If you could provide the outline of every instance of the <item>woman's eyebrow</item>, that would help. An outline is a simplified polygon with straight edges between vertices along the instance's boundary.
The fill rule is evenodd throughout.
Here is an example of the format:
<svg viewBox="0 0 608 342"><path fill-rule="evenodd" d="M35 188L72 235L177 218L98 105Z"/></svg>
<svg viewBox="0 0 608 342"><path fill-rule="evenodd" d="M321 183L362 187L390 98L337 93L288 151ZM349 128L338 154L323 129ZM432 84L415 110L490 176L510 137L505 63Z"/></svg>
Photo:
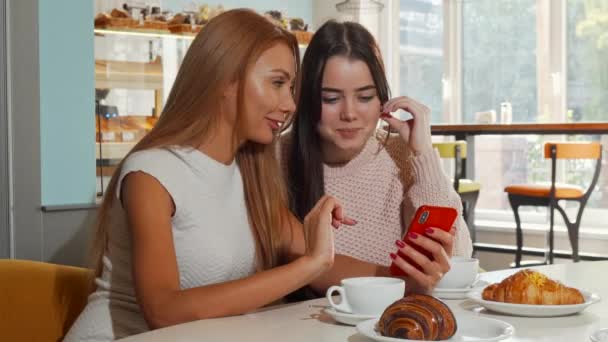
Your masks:
<svg viewBox="0 0 608 342"><path fill-rule="evenodd" d="M354 90L357 92L373 89L377 88L373 85L367 85L356 89Z"/></svg>
<svg viewBox="0 0 608 342"><path fill-rule="evenodd" d="M324 92L328 92L343 93L343 90L338 89L334 88L327 87L323 87L321 90ZM355 92L359 92L367 90L375 89L376 87L373 85L365 85L367 86L360 87L355 89Z"/></svg>
<svg viewBox="0 0 608 342"><path fill-rule="evenodd" d="M326 87L324 87L320 90L323 92L327 92L342 93L343 91L339 89Z"/></svg>
<svg viewBox="0 0 608 342"><path fill-rule="evenodd" d="M283 74L287 79L291 80L292 78L290 74L285 70L280 68L276 68L278 69L272 69L271 72L277 72Z"/></svg>

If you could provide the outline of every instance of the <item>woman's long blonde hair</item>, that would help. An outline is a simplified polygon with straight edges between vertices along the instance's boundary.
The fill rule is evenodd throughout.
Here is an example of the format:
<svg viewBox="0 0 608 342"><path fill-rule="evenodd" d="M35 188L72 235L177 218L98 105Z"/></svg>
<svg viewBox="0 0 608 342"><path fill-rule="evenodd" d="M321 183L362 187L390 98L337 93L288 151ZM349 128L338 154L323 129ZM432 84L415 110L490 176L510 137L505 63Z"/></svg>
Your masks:
<svg viewBox="0 0 608 342"><path fill-rule="evenodd" d="M135 145L125 158L136 151L171 146L199 146L204 138L209 136L218 120L219 106L225 88L234 81L238 81L237 110L237 126L243 114L244 81L249 70L264 51L280 41L293 50L295 66L299 68L299 49L295 37L287 31L274 25L264 17L246 9L237 9L225 12L211 20L194 39L184 59L159 120L153 129ZM285 211L287 207L287 197L283 179L275 157L274 144L264 145L248 141L237 150L236 160L242 175L249 221L256 241L258 270L272 268L280 262L280 229L285 220ZM107 247L110 210L116 198L117 184L122 167L122 161L113 174L98 214L92 250L92 260L97 276L101 276L103 255ZM235 128L235 137L239 134L238 127Z"/></svg>

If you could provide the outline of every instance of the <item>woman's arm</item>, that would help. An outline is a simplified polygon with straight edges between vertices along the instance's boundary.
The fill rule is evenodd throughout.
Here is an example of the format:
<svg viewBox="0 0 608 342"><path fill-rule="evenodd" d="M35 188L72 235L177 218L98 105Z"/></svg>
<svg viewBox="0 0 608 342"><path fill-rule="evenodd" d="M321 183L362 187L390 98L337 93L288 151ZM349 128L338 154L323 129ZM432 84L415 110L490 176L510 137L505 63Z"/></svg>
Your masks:
<svg viewBox="0 0 608 342"><path fill-rule="evenodd" d="M333 233L331 225L331 213L339 206L333 198L323 198L311 212L309 245L302 255L288 264L242 279L184 290L180 289L179 275L171 226L171 218L175 209L170 195L154 177L141 172L135 172L126 176L123 182L122 202L127 214L132 244L132 262L136 296L144 317L151 328L158 328L200 319L240 314L256 309L277 300L310 282L332 266L333 260Z"/></svg>
<svg viewBox="0 0 608 342"><path fill-rule="evenodd" d="M390 272L388 267L367 262L345 255L335 255L334 263L330 268L311 281L309 285L317 294L323 294L331 286L338 285L342 279L352 277L377 276L390 276ZM289 260L296 260L304 255L305 247L304 230L303 226L295 216L290 213L288 215L289 229L284 238L285 243ZM337 228L340 229L348 229L348 227Z"/></svg>
<svg viewBox="0 0 608 342"><path fill-rule="evenodd" d="M408 276L404 278L406 282L406 293L428 293L449 269L447 260L453 246L455 230L450 231L449 233L436 229L432 232L428 232L423 236L418 236L413 242L432 252L436 262L432 262L426 257L412 248L395 246L395 249L399 248L405 256L406 255L423 267L423 272L417 269L398 256L395 256L395 263L405 271ZM389 267L368 262L344 255L336 255L333 266L312 281L309 285L317 294L323 294L331 286L339 284L342 279L353 277L362 277L373 276L392 277ZM302 226L294 216L290 214L291 237L289 251L290 259L295 260L302 255L304 248L304 240L302 230Z"/></svg>
<svg viewBox="0 0 608 342"><path fill-rule="evenodd" d="M432 146L430 126L430 109L422 104L408 97L397 97L384 104L381 118L387 122L391 128L398 132L402 140L397 145L401 154L413 154L409 158L404 157L400 159L400 168L404 171L404 221L408 224L417 208L423 205L434 205L450 207L457 209L459 213L455 226L456 227L455 244L453 251L456 255L468 256L472 255L472 244L465 221L462 218L462 205L460 197L453 187L452 183L444 172L438 155ZM412 114L412 119L405 122L386 114L401 109Z"/></svg>

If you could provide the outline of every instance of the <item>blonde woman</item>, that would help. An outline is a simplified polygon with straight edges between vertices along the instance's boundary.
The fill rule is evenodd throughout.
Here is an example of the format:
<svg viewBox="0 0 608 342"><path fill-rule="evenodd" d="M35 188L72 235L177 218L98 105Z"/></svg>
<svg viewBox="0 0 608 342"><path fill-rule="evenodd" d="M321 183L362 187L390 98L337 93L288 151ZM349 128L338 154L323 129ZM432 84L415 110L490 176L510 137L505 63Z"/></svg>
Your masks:
<svg viewBox="0 0 608 342"><path fill-rule="evenodd" d="M292 291L309 283L332 266L334 257L332 225L353 224L342 215L340 205L331 197L322 197L304 221L303 227L289 212L286 193L274 154L274 140L287 116L295 110L292 94L299 62L298 45L293 36L250 10L231 10L211 20L193 42L184 60L159 121L152 131L138 143L119 166L110 183L100 212L96 235L96 289L89 298L88 304L67 335L66 341L106 341L189 321L245 313L278 300Z"/></svg>

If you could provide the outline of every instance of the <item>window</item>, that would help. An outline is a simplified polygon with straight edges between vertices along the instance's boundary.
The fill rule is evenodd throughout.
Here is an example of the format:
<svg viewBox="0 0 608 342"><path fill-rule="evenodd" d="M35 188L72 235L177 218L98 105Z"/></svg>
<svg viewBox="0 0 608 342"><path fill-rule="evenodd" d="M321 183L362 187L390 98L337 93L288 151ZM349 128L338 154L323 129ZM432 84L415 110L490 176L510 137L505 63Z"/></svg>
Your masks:
<svg viewBox="0 0 608 342"><path fill-rule="evenodd" d="M463 2L462 24L463 28L462 67L463 123L476 123L475 113L493 111L500 117L500 103L507 102L511 104L514 122L535 122L537 118L537 91L536 34L536 0L478 0ZM495 118L500 123L501 117Z"/></svg>
<svg viewBox="0 0 608 342"><path fill-rule="evenodd" d="M606 3L580 0L567 0L567 36L568 76L567 83L568 93L567 104L569 121L608 121L608 7Z"/></svg>
<svg viewBox="0 0 608 342"><path fill-rule="evenodd" d="M442 4L441 0L400 0L399 24L400 42L399 49L400 94L393 95L405 95L413 98L427 105L433 113L433 121L442 122L442 88L443 66L443 29Z"/></svg>
<svg viewBox="0 0 608 342"><path fill-rule="evenodd" d="M530 0L401 0L399 4L399 93L413 97L430 107L433 112L432 123L437 124L479 123L478 112L493 112L495 122L501 123L501 104L507 102L511 108L511 123L608 122L608 6L605 1L571 0L558 1ZM583 215L583 229L603 226L608 218L608 171L606 167L608 136L570 135L553 136L517 135L483 136L475 138L475 179L483 184L477 207L477 219L513 221L513 215L503 188L508 184L550 181L550 163L543 157L542 146L545 141L566 140L600 141L604 147L604 168ZM590 161L558 162L558 181L571 183L586 187L592 179L594 163ZM546 210L527 207L523 221L543 223L547 221Z"/></svg>

